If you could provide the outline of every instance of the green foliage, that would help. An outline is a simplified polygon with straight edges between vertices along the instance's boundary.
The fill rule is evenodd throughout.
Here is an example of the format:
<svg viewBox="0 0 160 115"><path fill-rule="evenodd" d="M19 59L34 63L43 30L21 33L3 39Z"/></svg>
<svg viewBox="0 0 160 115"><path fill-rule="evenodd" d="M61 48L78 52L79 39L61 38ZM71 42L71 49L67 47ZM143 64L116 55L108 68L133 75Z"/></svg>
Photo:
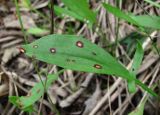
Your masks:
<svg viewBox="0 0 160 115"><path fill-rule="evenodd" d="M43 37L40 39L35 41L30 44L22 46L25 50L27 55L31 57L34 57L39 60L44 61L51 64L55 64L61 67L63 67L69 69L77 70L79 71L92 72L115 75L117 76L121 76L128 79L129 80L130 78L131 80L129 71L127 70L120 64L108 53L96 45L85 39L84 38L72 35L58 35L54 34L56 35L50 35Z"/></svg>
<svg viewBox="0 0 160 115"><path fill-rule="evenodd" d="M143 50L142 46L138 40L137 44L137 48L133 59L133 62L130 72L133 77L136 77L136 74L139 67L142 61L144 53ZM131 81L131 83L129 80L128 85L130 93L131 92L135 92L136 90L135 81Z"/></svg>
<svg viewBox="0 0 160 115"><path fill-rule="evenodd" d="M160 17L158 16L152 16L144 15L136 16L131 13L125 14L127 13L122 12L119 8L114 7L109 4L105 4L105 2L103 5L105 9L111 13L119 18L131 23L140 27L143 27L156 29L160 29L160 24L159 26L160 21Z"/></svg>
<svg viewBox="0 0 160 115"><path fill-rule="evenodd" d="M57 6L54 7L55 12L58 14L64 14L70 16L79 20L85 22L89 23L90 28L95 22L96 20L96 14L92 11L89 9L89 3L88 5L87 0L62 0L62 1L68 9L59 7Z"/></svg>
<svg viewBox="0 0 160 115"><path fill-rule="evenodd" d="M152 0L143 0L146 2L150 3L150 4L159 8L160 8L160 4L157 3Z"/></svg>
<svg viewBox="0 0 160 115"><path fill-rule="evenodd" d="M37 27L33 27L35 28L29 28L27 31L28 34L37 35L37 36L42 35L50 32L49 31L49 30L44 29Z"/></svg>
<svg viewBox="0 0 160 115"><path fill-rule="evenodd" d="M122 77L128 81L135 81L136 84L141 86L143 89L147 91L154 96L158 97L158 95L134 77L132 77L132 76L128 70L119 63L108 53L96 45L81 37L76 36L72 35L58 35L54 34L56 35L50 35L43 37L40 39L35 41L30 44L24 45L22 47L28 56L33 57L37 59L51 64L55 64L61 67L69 69L87 72L91 72L104 74L108 74Z"/></svg>
<svg viewBox="0 0 160 115"><path fill-rule="evenodd" d="M58 79L58 74L61 74L59 73L64 72L62 71L64 70L60 71L56 74L49 74L47 77L47 81L37 83L30 91L27 96L23 96L19 97L15 96L10 96L9 99L11 103L12 103L21 109L23 109L25 111L32 111L33 109L32 110L32 105L38 100L41 98L44 93L48 88L51 84L53 82Z"/></svg>
<svg viewBox="0 0 160 115"><path fill-rule="evenodd" d="M160 23L159 25L160 21L160 17L158 16L154 16L150 15L152 16L148 15L145 15L135 16L131 14L130 13L130 17L137 22L143 27L156 29L160 29Z"/></svg>

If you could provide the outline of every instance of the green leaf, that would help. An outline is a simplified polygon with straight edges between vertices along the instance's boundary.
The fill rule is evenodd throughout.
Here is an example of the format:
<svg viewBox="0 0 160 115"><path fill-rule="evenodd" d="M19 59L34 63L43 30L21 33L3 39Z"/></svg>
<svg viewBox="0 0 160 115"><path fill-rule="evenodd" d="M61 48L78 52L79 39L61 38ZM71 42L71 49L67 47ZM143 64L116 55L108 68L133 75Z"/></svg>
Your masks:
<svg viewBox="0 0 160 115"><path fill-rule="evenodd" d="M44 61L51 64L55 64L61 67L68 68L66 69L71 69L80 71L91 72L102 73L114 75L121 76L125 78L129 78L130 74L128 70L127 70L120 64L108 53L96 45L85 39L84 38L72 35L58 35L54 34L56 35L50 35L43 37L40 39L35 41L30 44L22 46L25 50L27 55L31 57L34 57L39 60Z"/></svg>
<svg viewBox="0 0 160 115"><path fill-rule="evenodd" d="M62 14L63 15L64 14L72 17L81 21L84 21L84 18L81 16L77 14L72 11L69 10L65 8L62 8L58 6L54 6L55 13L58 15L58 14Z"/></svg>
<svg viewBox="0 0 160 115"><path fill-rule="evenodd" d="M41 98L44 93L48 88L51 84L52 82L58 79L58 74L59 74L65 70L61 70L63 71L60 71L56 74L49 74L47 77L47 81L45 86L45 81L37 83L30 91L27 96L15 97L12 96L11 98L11 102L16 105L20 108L24 110L25 109L26 109L32 105L38 100Z"/></svg>
<svg viewBox="0 0 160 115"><path fill-rule="evenodd" d="M144 52L141 44L138 40L137 42L137 48L133 59L133 63L131 68L131 72L135 73L135 75L140 66L143 58Z"/></svg>
<svg viewBox="0 0 160 115"><path fill-rule="evenodd" d="M131 23L140 27L143 27L156 29L160 29L160 23L159 25L160 21L160 17L159 16L155 16L145 15L136 16L133 14L129 12L128 13L128 14L122 11L118 8L114 7L113 6L109 4L103 3L103 5L106 10L119 18Z"/></svg>
<svg viewBox="0 0 160 115"><path fill-rule="evenodd" d="M160 8L160 4L157 3L151 0L143 0L146 2L150 3L152 5L156 6L156 7Z"/></svg>
<svg viewBox="0 0 160 115"><path fill-rule="evenodd" d="M136 108L135 110L128 114L131 115L143 115L144 111L144 107L146 102L147 102L149 96L145 94L144 95L144 96L141 100L139 104ZM156 86L155 84L153 87L153 90Z"/></svg>
<svg viewBox="0 0 160 115"><path fill-rule="evenodd" d="M143 115L144 108L145 102L144 103L140 103L136 109L130 113L128 114L131 115Z"/></svg>
<svg viewBox="0 0 160 115"><path fill-rule="evenodd" d="M80 21L85 21L90 24L88 25L90 26L94 25L92 24L95 23L96 19L96 15L93 11L89 9L89 3L88 5L87 0L62 0L62 2L66 5L69 10L67 10L63 8L55 7L55 10L59 13L65 14L77 19L82 20Z"/></svg>
<svg viewBox="0 0 160 115"><path fill-rule="evenodd" d="M108 74L112 75L119 76L129 81L133 81L133 80L144 89L146 90L153 95L157 97L158 97L156 93L155 93L150 89L138 80L130 75L130 73L124 66L119 63L108 53L96 45L85 39L84 38L72 35L60 35L54 34L56 35L50 35L43 37L40 39L35 41L30 44L24 45L22 47L26 54L27 55L31 57L35 57L37 59L48 63L57 65L64 68L81 71L88 72L99 73L104 74Z"/></svg>
<svg viewBox="0 0 160 115"><path fill-rule="evenodd" d="M137 48L133 59L133 63L131 67L130 73L131 73L133 77L136 77L136 75L138 68L139 68L143 58L144 52L141 44L138 40L137 42ZM136 88L135 81L129 81L128 83L129 91L131 92L135 92L136 90Z"/></svg>
<svg viewBox="0 0 160 115"><path fill-rule="evenodd" d="M21 2L21 6L26 8L31 9L31 1L29 0L22 0Z"/></svg>
<svg viewBox="0 0 160 115"><path fill-rule="evenodd" d="M34 28L29 28L27 31L28 34L39 35L43 35L49 33L49 31L45 29L42 29L38 27L32 27Z"/></svg>
<svg viewBox="0 0 160 115"><path fill-rule="evenodd" d="M136 25L140 25L138 23L127 14L123 12L118 8L114 7L113 6L109 4L103 3L103 5L106 10L119 18L129 22Z"/></svg>
<svg viewBox="0 0 160 115"><path fill-rule="evenodd" d="M151 28L156 29L160 29L160 17L159 16L145 15L135 16L131 14L130 13L130 17L134 20L140 25L143 27Z"/></svg>
<svg viewBox="0 0 160 115"><path fill-rule="evenodd" d="M16 107L21 108L20 104L16 102L18 101L20 97L16 96L9 96L9 102L10 102L16 106ZM30 106L29 106L23 109L23 111L28 112L33 112L34 110L32 105Z"/></svg>

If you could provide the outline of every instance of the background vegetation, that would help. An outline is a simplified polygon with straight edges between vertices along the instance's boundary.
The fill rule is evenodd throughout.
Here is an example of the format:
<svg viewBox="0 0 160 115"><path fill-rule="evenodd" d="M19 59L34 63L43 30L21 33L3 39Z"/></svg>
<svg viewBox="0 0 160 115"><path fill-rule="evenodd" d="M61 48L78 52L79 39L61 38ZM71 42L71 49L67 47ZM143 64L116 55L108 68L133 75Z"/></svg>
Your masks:
<svg viewBox="0 0 160 115"><path fill-rule="evenodd" d="M0 60L1 64L0 71L0 113L3 115L31 114L54 115L105 115L111 114L116 115L159 115L160 111L160 106L158 97L160 89L159 79L160 77L160 41L159 37L160 21L160 0L154 0L81 0L13 0L0 0ZM58 48L61 48L67 55L52 59L51 55L44 49L53 45L52 42L56 43ZM84 44L88 47L82 53L73 46L66 50L62 47L66 45L71 46L75 39L80 40L76 45L82 49ZM76 60L69 60L75 56L80 57L80 67L78 64L72 65ZM95 63L99 62L103 65L95 64L93 67L97 69L94 69L89 66L92 59ZM65 64L59 59L68 59L69 65ZM58 53L53 47L50 53ZM23 44L32 43L31 45L21 47ZM76 36L81 36L89 41L84 40ZM98 70L108 68L108 71ZM57 35L46 36L53 33ZM93 55L89 54L91 49ZM27 53L27 55L32 57L27 57L24 53ZM142 82L135 81L136 78ZM115 59L109 56L110 53ZM142 85L141 82L146 84L146 86ZM52 41L51 38L58 39ZM64 70L62 67L69 68ZM97 46L92 45L97 43ZM128 68L128 71L123 68ZM61 38L62 41L57 40ZM57 65L48 64L52 63ZM38 59L43 61L35 60ZM142 87L137 86L136 84Z"/></svg>

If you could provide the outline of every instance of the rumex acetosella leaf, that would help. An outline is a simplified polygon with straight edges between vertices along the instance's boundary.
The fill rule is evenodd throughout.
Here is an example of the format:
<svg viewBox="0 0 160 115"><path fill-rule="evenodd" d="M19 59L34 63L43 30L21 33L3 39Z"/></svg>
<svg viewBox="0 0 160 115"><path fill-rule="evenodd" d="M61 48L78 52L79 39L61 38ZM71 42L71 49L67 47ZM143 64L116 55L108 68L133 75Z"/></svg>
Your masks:
<svg viewBox="0 0 160 115"><path fill-rule="evenodd" d="M33 57L37 59L48 63L57 65L64 68L74 70L88 72L106 74L112 75L119 76L127 80L128 81L132 81L134 80L136 84L141 86L144 89L150 93L155 96L158 96L155 93L141 82L132 76L128 70L122 65L115 60L111 55L101 48L94 44L93 44L88 40L84 38L78 36L72 35L61 35L53 34L55 35L50 35L43 37L40 39L35 41L30 44L24 45L22 47L27 56Z"/></svg>

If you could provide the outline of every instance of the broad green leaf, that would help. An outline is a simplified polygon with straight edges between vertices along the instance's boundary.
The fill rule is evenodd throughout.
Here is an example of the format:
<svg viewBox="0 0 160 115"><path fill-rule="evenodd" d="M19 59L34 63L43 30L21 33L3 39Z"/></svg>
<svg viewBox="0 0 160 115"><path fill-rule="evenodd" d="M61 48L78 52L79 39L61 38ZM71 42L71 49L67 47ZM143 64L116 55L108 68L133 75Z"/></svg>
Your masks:
<svg viewBox="0 0 160 115"><path fill-rule="evenodd" d="M69 10L68 10L61 8L56 7L55 10L58 11L59 11L59 13L65 14L70 16L74 18L76 18L82 21L85 21L90 24L88 25L90 26L94 25L92 24L95 23L96 19L96 15L93 11L89 9L89 3L88 5L87 0L62 0L62 2L66 5Z"/></svg>
<svg viewBox="0 0 160 115"><path fill-rule="evenodd" d="M27 33L35 35L43 35L49 33L49 31L45 29L42 29L38 27L32 27L34 28L29 28L27 31Z"/></svg>
<svg viewBox="0 0 160 115"><path fill-rule="evenodd" d="M30 44L24 45L22 46L23 52L26 52L26 55L48 63L57 65L64 68L81 71L88 72L99 73L104 74L108 74L112 75L119 76L129 81L133 81L133 80L144 89L146 90L153 95L157 97L158 97L156 93L155 93L150 89L138 80L130 75L130 72L123 66L119 63L108 53L96 45L85 39L84 38L72 35L61 35L53 34L55 35L50 35L43 37L40 39L35 41Z"/></svg>
<svg viewBox="0 0 160 115"><path fill-rule="evenodd" d="M44 61L51 64L55 64L61 67L67 68L68 69L72 69L80 71L90 72L103 73L119 76L121 76L128 79L129 80L130 78L131 80L129 71L127 70L120 64L108 53L96 45L85 39L84 38L72 35L58 35L54 34L56 35L50 35L43 37L40 39L35 41L30 44L22 46L25 50L27 55L31 57L34 57L39 60Z"/></svg>
<svg viewBox="0 0 160 115"><path fill-rule="evenodd" d="M131 67L131 70L130 71L134 78L135 76L136 78L136 74L139 67L142 61L144 53L143 50L141 43L138 41L137 42L137 48L133 59L133 63ZM129 91L131 92L135 92L136 90L136 86L135 81L129 81L128 83Z"/></svg>

